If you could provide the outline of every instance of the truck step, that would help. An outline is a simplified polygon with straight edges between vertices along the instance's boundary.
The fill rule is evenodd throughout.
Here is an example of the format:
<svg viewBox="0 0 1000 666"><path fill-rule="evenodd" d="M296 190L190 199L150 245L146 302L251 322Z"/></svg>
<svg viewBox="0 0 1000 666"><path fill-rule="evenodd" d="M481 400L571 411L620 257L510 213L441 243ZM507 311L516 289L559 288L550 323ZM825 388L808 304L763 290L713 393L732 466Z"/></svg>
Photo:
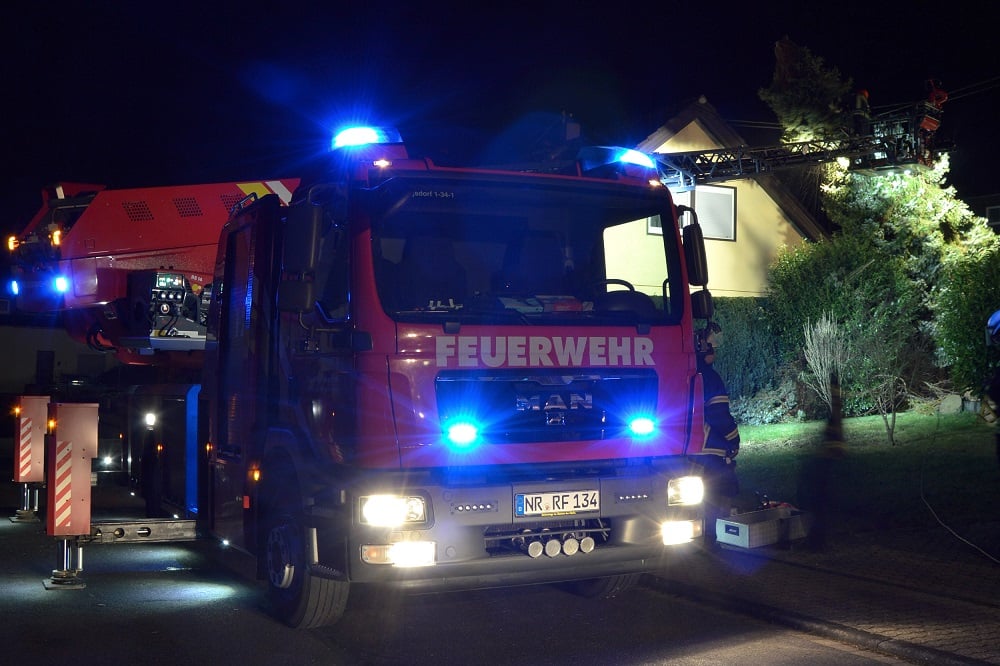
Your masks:
<svg viewBox="0 0 1000 666"><path fill-rule="evenodd" d="M142 521L116 521L92 523L89 542L102 544L115 543L194 541L197 537L195 520L163 519L164 520L151 519Z"/></svg>

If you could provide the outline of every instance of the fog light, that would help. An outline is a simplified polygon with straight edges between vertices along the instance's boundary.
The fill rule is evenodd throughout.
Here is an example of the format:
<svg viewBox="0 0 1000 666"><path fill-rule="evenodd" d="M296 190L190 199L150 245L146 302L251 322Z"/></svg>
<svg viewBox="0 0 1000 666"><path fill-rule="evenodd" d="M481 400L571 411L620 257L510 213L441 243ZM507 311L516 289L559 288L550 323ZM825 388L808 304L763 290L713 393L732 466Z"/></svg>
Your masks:
<svg viewBox="0 0 1000 666"><path fill-rule="evenodd" d="M666 521L661 524L662 545L674 545L688 543L698 536L695 521Z"/></svg>
<svg viewBox="0 0 1000 666"><path fill-rule="evenodd" d="M405 541L392 544L381 544L363 545L361 549L361 556L363 561L369 564L386 564L401 567L410 567L427 566L435 564L435 557L436 543L427 541Z"/></svg>

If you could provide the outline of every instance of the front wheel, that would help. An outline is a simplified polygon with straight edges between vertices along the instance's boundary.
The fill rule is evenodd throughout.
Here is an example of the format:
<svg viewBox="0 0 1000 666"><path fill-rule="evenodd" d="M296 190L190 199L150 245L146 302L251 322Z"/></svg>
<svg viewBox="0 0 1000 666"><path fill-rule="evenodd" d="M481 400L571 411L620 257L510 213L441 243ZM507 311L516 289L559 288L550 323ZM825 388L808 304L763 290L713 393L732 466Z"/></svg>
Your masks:
<svg viewBox="0 0 1000 666"><path fill-rule="evenodd" d="M349 591L349 582L316 577L310 572L306 557L306 532L300 522L289 516L284 516L271 525L267 533L264 553L269 594L275 616L293 628L312 628L334 624L345 612Z"/></svg>

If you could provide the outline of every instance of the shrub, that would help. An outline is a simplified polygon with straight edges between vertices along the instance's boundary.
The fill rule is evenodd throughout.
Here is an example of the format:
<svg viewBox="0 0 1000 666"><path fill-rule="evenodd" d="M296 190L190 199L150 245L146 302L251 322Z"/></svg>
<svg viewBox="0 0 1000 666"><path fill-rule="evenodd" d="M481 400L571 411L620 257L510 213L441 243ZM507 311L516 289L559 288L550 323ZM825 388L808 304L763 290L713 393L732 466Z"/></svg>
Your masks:
<svg viewBox="0 0 1000 666"><path fill-rule="evenodd" d="M761 389L751 396L743 398L738 398L732 401L731 408L734 417L739 424L754 425L766 425L778 423L788 420L790 416L796 413L797 399L797 386L791 378L780 382L777 386Z"/></svg>
<svg viewBox="0 0 1000 666"><path fill-rule="evenodd" d="M1000 359L1000 351L995 347L987 347L985 341L985 326L989 315L1000 308L1000 295L997 290L1000 280L1000 250L992 249L984 252L953 258L946 263L941 287L937 290L933 305L935 311L934 332L942 354L941 363L951 368L951 378L958 389L971 389L975 395L980 395L984 380L990 375Z"/></svg>
<svg viewBox="0 0 1000 666"><path fill-rule="evenodd" d="M805 371L805 331L822 320L841 330L844 349L842 380L844 415L853 416L869 413L883 403L872 391L876 377L902 377L907 383L914 381L912 369L925 366L912 351L925 349L919 317L921 302L920 295L907 275L904 262L863 238L839 235L831 239L780 252L770 270L767 306L782 358L788 363Z"/></svg>
<svg viewBox="0 0 1000 666"><path fill-rule="evenodd" d="M795 409L796 393L794 383L781 378L778 344L770 325L764 299L750 298L717 298L715 320L722 326L724 343L720 349L715 364L719 373L727 383L734 418L740 423L760 425L779 422Z"/></svg>
<svg viewBox="0 0 1000 666"><path fill-rule="evenodd" d="M778 365L777 343L769 325L767 312L763 306L763 300L755 298L730 298L715 298L715 321L722 327L724 343L720 349L715 363L716 369L726 382L731 399L748 398L760 390L772 387L775 383L775 372Z"/></svg>

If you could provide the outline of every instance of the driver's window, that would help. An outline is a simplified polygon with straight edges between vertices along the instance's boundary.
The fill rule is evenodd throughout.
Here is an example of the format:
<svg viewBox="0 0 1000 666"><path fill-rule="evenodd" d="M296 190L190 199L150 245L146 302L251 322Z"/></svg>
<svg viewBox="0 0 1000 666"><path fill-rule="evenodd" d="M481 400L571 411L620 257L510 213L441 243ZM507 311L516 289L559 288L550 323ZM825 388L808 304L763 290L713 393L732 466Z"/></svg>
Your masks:
<svg viewBox="0 0 1000 666"><path fill-rule="evenodd" d="M334 229L330 230L323 240L324 274L318 277L322 291L319 296L319 304L327 320L342 320L348 316L348 311L350 284L350 273L349 246L347 234L340 229Z"/></svg>
<svg viewBox="0 0 1000 666"><path fill-rule="evenodd" d="M399 304L406 309L435 310L449 310L460 309L466 300L467 278L465 269L457 260L453 243L449 238L428 235L408 237L403 248L398 270Z"/></svg>

